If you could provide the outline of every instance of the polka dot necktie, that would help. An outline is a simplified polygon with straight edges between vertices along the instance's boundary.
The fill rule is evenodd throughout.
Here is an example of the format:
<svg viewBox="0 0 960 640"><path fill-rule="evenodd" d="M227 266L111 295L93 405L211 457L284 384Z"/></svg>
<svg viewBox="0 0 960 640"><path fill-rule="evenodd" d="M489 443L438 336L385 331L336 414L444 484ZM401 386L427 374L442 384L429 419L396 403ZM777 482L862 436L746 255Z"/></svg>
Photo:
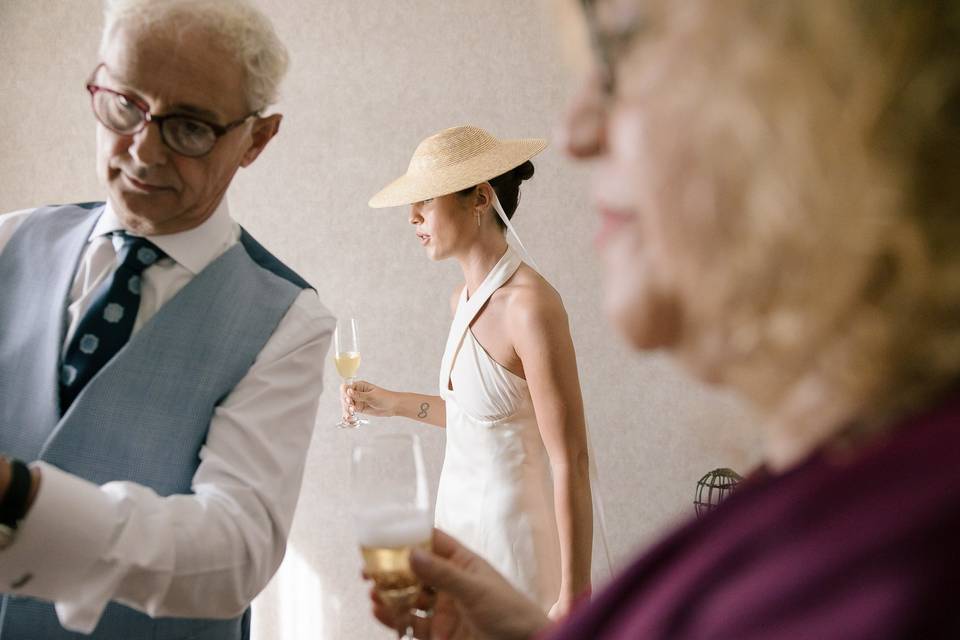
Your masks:
<svg viewBox="0 0 960 640"><path fill-rule="evenodd" d="M61 411L65 412L86 384L122 347L129 340L139 308L141 296L141 274L148 267L166 255L146 238L130 236L123 232L117 232L123 243L117 254L119 265L111 276L101 283L90 306L80 320L62 363L60 373L60 397Z"/></svg>

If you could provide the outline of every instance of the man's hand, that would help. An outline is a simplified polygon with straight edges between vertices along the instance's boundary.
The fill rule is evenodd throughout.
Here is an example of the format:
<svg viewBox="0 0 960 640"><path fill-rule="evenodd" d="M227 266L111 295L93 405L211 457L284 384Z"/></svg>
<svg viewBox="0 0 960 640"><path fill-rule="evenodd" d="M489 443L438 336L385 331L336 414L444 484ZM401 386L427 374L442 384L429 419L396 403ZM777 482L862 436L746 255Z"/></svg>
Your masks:
<svg viewBox="0 0 960 640"><path fill-rule="evenodd" d="M11 470L10 459L5 456L0 456L0 503L5 498L11 479Z"/></svg>
<svg viewBox="0 0 960 640"><path fill-rule="evenodd" d="M475 639L527 640L549 625L549 621L537 605L516 590L484 560L441 531L435 529L433 540L433 554L415 550L411 557L411 568L422 581L437 591L433 617L419 618L407 613L399 614L387 607L372 590L373 612L378 620L392 629L402 628L408 622L412 624L416 638L460 640Z"/></svg>
<svg viewBox="0 0 960 640"><path fill-rule="evenodd" d="M4 501L11 479L11 462L8 457L0 455L0 502ZM35 467L30 467L31 481L31 487L27 502L28 511L35 499L40 485L41 477L40 468Z"/></svg>

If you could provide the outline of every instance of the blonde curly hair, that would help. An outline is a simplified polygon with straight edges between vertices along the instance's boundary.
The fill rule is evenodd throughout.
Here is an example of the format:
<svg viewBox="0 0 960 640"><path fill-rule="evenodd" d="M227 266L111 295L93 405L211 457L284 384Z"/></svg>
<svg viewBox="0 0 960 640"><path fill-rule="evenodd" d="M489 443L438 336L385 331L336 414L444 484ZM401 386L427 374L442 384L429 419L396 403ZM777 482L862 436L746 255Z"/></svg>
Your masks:
<svg viewBox="0 0 960 640"><path fill-rule="evenodd" d="M617 81L626 95L642 101L653 159L643 180L674 253L672 266L686 311L680 357L705 376L731 384L765 407L788 405L792 414L828 414L831 421L871 430L932 399L960 379L960 4L909 0L664 0L644 2L640 38L621 65Z"/></svg>

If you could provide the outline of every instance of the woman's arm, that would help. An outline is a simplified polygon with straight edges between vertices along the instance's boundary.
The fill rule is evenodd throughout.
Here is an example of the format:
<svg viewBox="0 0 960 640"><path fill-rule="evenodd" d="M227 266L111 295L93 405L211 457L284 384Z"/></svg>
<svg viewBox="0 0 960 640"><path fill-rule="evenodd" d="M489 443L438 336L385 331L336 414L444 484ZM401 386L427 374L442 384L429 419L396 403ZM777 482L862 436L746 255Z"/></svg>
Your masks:
<svg viewBox="0 0 960 640"><path fill-rule="evenodd" d="M440 396L391 391L377 386L365 381L359 380L350 385L341 385L341 404L346 417L354 412L374 416L390 417L399 416L440 427L445 427L445 402Z"/></svg>
<svg viewBox="0 0 960 640"><path fill-rule="evenodd" d="M440 396L420 394L405 392L396 392L395 395L393 415L405 417L413 420L443 428L446 426L445 407L445 402Z"/></svg>
<svg viewBox="0 0 960 640"><path fill-rule="evenodd" d="M341 385L340 393L342 409L345 421L354 411L367 415L389 417L399 416L442 428L446 426L445 402L441 396L391 391L377 386L365 381L357 381L350 385ZM454 290L450 299L451 312L455 313L463 285Z"/></svg>
<svg viewBox="0 0 960 640"><path fill-rule="evenodd" d="M593 523L586 428L575 353L566 313L559 295L555 291L524 289L513 294L508 305L508 322L515 349L521 360L533 402L539 428L550 460L554 485L554 498L561 552L562 576L560 598L550 615L555 616L566 613L575 599L590 590Z"/></svg>

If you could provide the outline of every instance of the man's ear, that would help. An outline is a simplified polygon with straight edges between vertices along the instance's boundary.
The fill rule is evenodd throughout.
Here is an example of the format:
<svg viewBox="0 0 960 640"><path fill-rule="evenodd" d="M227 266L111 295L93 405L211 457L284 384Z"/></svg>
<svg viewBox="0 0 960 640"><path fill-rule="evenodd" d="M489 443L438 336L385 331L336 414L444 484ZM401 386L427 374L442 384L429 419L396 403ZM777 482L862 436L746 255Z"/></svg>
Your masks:
<svg viewBox="0 0 960 640"><path fill-rule="evenodd" d="M251 137L252 141L251 145L244 154L241 163L241 167L246 167L253 163L270 141L278 132L283 115L281 114L273 114L265 117L257 118L253 126L251 133Z"/></svg>

